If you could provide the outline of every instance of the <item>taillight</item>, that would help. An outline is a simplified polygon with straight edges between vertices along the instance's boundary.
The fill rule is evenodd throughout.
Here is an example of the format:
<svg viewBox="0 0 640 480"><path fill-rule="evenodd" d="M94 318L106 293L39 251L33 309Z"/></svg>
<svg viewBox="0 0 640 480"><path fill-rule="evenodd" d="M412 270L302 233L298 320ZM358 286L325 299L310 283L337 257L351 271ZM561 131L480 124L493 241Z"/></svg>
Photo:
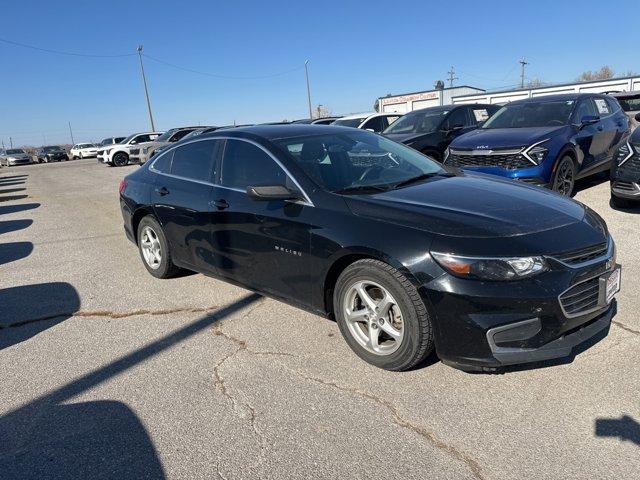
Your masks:
<svg viewBox="0 0 640 480"><path fill-rule="evenodd" d="M122 194L125 190L128 184L127 180L126 179L122 179L119 185L119 193Z"/></svg>

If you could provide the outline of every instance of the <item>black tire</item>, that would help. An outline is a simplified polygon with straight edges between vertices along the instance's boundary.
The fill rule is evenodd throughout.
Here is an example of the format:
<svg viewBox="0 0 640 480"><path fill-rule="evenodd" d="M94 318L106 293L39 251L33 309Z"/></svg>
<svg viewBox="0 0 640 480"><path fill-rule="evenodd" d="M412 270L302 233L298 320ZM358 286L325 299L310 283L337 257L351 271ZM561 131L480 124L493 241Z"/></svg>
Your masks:
<svg viewBox="0 0 640 480"><path fill-rule="evenodd" d="M175 266L172 260L169 246L162 228L153 216L147 214L140 222L138 226L137 236L137 240L140 256L145 267L152 276L162 279L171 278L180 272L180 268ZM152 268L146 260L143 252L142 241L142 234L145 227L149 228L155 233L160 245L161 259L157 268Z"/></svg>
<svg viewBox="0 0 640 480"><path fill-rule="evenodd" d="M112 162L114 166L121 167L127 165L129 161L128 156L126 153L122 152L117 152L113 157Z"/></svg>
<svg viewBox="0 0 640 480"><path fill-rule="evenodd" d="M559 162L554 173L551 186L552 190L564 196L569 197L573 195L575 187L576 169L573 159L569 156L563 156Z"/></svg>
<svg viewBox="0 0 640 480"><path fill-rule="evenodd" d="M619 208L624 208L622 209L630 208L634 205L633 201L625 198L618 197L611 193L611 203L612 203L614 207Z"/></svg>
<svg viewBox="0 0 640 480"><path fill-rule="evenodd" d="M426 307L414 285L399 271L386 263L372 259L364 259L355 262L347 267L341 274L335 286L333 302L335 315L339 327L343 337L347 343L358 356L367 362L380 368L393 371L400 371L409 369L424 360L433 350L434 344L432 323ZM404 331L404 336L397 350L385 355L371 352L363 347L354 337L348 327L343 306L346 296L353 285L360 281L372 281L386 289L393 297L402 314Z"/></svg>

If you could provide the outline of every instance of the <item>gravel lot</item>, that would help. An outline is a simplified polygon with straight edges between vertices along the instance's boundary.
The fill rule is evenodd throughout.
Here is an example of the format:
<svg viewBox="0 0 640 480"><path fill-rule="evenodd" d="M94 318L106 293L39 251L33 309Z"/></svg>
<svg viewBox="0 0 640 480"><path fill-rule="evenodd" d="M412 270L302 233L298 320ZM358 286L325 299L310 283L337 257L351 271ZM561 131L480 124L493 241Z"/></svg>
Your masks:
<svg viewBox="0 0 640 480"><path fill-rule="evenodd" d="M467 374L445 366L435 359L412 372L389 373L364 364L346 347L335 323L196 273L171 280L157 280L146 273L135 247L124 236L117 194L119 179L137 167L108 168L91 159L71 162L0 169L0 325L0 443L0 478L21 478L236 478L364 478L511 479L534 478L638 478L640 470L640 228L640 211L615 211L609 205L609 184L601 179L583 185L576 198L598 211L606 220L617 242L619 262L623 264L623 284L618 299L618 312L608 336L570 361L495 374Z"/></svg>

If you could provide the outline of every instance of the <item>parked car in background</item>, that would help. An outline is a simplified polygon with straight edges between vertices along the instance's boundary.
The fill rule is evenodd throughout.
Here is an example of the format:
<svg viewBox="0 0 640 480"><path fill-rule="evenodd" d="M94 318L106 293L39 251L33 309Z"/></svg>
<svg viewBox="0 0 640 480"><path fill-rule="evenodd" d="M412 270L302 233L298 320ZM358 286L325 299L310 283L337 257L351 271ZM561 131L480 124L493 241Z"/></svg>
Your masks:
<svg viewBox="0 0 640 480"><path fill-rule="evenodd" d="M585 205L529 186L496 177L448 170L419 152L368 131L331 126L290 125L221 130L174 144L120 182L120 203L126 235L137 245L143 264L153 277L166 278L178 273L180 268L202 272L335 319L346 342L364 360L387 370L407 370L425 359L434 349L443 362L462 369L479 370L568 356L576 346L608 330L616 309L614 298L620 287L620 267L616 263L614 243L602 218ZM291 330L288 341L299 341L298 333Z"/></svg>
<svg viewBox="0 0 640 480"><path fill-rule="evenodd" d="M640 91L634 91L630 92L618 92L610 94L618 101L623 111L630 117L632 129L636 128L640 122L636 119L636 115L640 112Z"/></svg>
<svg viewBox="0 0 640 480"><path fill-rule="evenodd" d="M627 141L618 150L614 159L611 175L611 200L614 206L624 208L632 206L640 206L640 129L635 129ZM640 122L640 112L635 117L636 121Z"/></svg>
<svg viewBox="0 0 640 480"><path fill-rule="evenodd" d="M129 161L132 162L145 163L154 154L156 150L169 144L177 142L190 133L203 127L193 126L195 127L186 127L174 128L167 131L153 140L148 142L140 143L134 147L132 146L129 150Z"/></svg>
<svg viewBox="0 0 640 480"><path fill-rule="evenodd" d="M456 138L445 153L444 165L498 175L551 189L565 196L572 195L576 180L597 173L610 170L612 159L619 146L623 144L630 133L629 120L615 99L609 95L587 94L563 94L546 96L511 102L490 117L480 128Z"/></svg>
<svg viewBox="0 0 640 480"><path fill-rule="evenodd" d="M309 124L324 125L328 125L341 118L342 117L337 117L325 117L312 119L306 118L308 119L301 119L290 122L296 124Z"/></svg>
<svg viewBox="0 0 640 480"><path fill-rule="evenodd" d="M36 153L39 163L45 162L45 163L57 161L57 162L70 160L66 150L59 146L44 146L39 149Z"/></svg>
<svg viewBox="0 0 640 480"><path fill-rule="evenodd" d="M146 132L144 133L136 133L127 137L120 142L102 147L98 150L98 157L102 162L111 166L126 166L130 161L129 156L131 148L142 143L150 142L160 136L164 132Z"/></svg>
<svg viewBox="0 0 640 480"><path fill-rule="evenodd" d="M434 107L411 111L400 118L382 132L384 136L398 142L403 143L438 161L442 161L446 149L454 138L477 128L479 124L485 121L501 107L496 105L482 104L457 105Z"/></svg>
<svg viewBox="0 0 640 480"><path fill-rule="evenodd" d="M382 113L370 112L368 113L355 114L342 117L332 122L331 125L350 127L373 131L376 133L380 133L386 129L391 124L403 115L402 114L396 113Z"/></svg>
<svg viewBox="0 0 640 480"><path fill-rule="evenodd" d="M18 148L13 149L4 149L0 150L0 165L6 166L10 166L25 165L33 163L32 156L24 151L25 150Z"/></svg>
<svg viewBox="0 0 640 480"><path fill-rule="evenodd" d="M81 159L91 157L96 157L97 155L98 146L92 143L81 143L75 145L71 148L70 153L72 159L80 158Z"/></svg>

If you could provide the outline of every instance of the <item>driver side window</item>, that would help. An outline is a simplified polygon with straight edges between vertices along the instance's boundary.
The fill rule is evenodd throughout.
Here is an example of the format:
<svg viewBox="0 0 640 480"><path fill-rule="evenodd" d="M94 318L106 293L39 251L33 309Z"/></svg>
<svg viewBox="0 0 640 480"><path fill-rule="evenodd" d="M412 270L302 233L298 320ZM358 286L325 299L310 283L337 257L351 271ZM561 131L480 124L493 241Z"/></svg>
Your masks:
<svg viewBox="0 0 640 480"><path fill-rule="evenodd" d="M595 106L593 102L590 98L588 98L581 101L576 108L576 111L574 115L574 123L581 123L583 117L588 116L599 116Z"/></svg>
<svg viewBox="0 0 640 480"><path fill-rule="evenodd" d="M270 185L287 185L287 176L283 169L262 149L246 141L229 139L226 143L222 163L220 183L226 187L244 190L249 186Z"/></svg>
<svg viewBox="0 0 640 480"><path fill-rule="evenodd" d="M443 126L444 129L449 130L453 129L455 127L465 127L467 124L467 113L465 108L459 108L450 113L450 114L445 122Z"/></svg>

